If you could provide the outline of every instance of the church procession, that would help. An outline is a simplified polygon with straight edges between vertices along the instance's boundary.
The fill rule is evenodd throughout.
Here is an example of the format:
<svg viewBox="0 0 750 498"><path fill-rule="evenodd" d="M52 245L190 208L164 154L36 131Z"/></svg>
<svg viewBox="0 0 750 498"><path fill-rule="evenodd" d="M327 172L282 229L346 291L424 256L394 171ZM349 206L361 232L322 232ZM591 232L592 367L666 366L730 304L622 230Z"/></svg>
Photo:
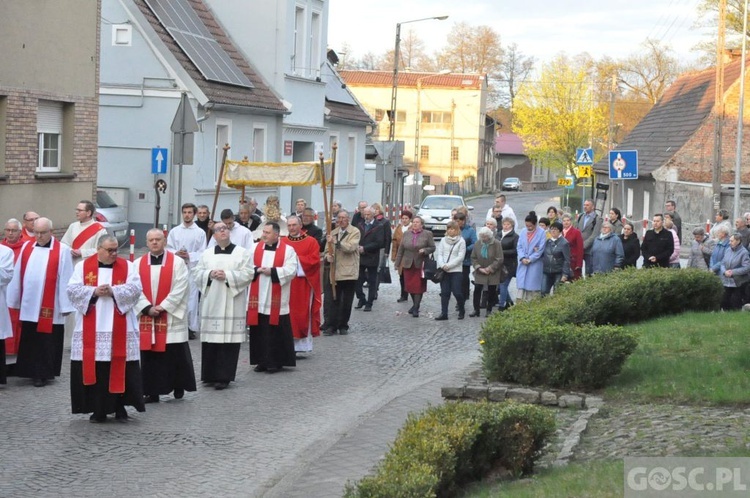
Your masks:
<svg viewBox="0 0 750 498"><path fill-rule="evenodd" d="M156 227L146 232L146 253L133 261L119 256L119 243L96 219L96 209L92 201L82 200L75 207L76 220L58 241L52 221L32 211L6 221L0 247L0 300L8 302L0 310L0 384L6 384L11 376L19 377L16 387L43 387L60 377L65 347L69 347L71 413L90 414L91 423L104 423L112 413L116 421L125 422L130 418L127 407L141 412L167 394L179 399L198 388L188 340L201 339L201 366L199 377L203 387L223 391L236 379L241 344L249 341L249 362L255 372L271 374L296 365L296 360L313 352L313 338L320 335L323 291L321 270L324 250L329 250L328 269L340 247L315 224L316 212L302 199L297 199L295 213L283 216L277 195L269 195L261 211L252 197L243 202L236 217L230 208L220 211L220 219L214 222L207 206L184 203L181 207L182 223L167 231ZM338 302L346 299L350 309L354 292L343 292L344 283L329 309L342 309ZM355 246L354 256L338 257L352 261L358 272L359 255ZM340 323L342 335L349 326L338 318L326 316L327 321ZM348 278L342 266L340 278ZM338 220L346 212L338 209Z"/></svg>

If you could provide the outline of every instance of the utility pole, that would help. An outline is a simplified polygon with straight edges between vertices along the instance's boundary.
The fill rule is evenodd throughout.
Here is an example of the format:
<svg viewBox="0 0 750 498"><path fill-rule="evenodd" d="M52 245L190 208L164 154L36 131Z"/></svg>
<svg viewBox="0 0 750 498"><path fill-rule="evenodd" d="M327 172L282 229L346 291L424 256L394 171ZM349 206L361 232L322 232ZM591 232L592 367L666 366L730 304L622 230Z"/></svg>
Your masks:
<svg viewBox="0 0 750 498"><path fill-rule="evenodd" d="M714 211L720 209L721 191L722 149L722 140L724 117L724 58L725 38L726 16L726 0L719 0L719 20L717 46L717 50L716 54L717 58L715 83L714 130L714 140L712 181L713 203Z"/></svg>

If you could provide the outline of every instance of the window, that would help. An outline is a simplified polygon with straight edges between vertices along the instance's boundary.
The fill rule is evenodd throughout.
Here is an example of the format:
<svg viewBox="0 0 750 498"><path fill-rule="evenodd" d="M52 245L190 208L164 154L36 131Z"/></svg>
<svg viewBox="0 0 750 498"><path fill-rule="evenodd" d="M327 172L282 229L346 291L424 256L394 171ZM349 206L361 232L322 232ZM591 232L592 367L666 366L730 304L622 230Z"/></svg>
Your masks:
<svg viewBox="0 0 750 498"><path fill-rule="evenodd" d="M356 135L349 135L348 140L348 152L347 169L347 173L346 182L349 184L356 184L356 169L357 147Z"/></svg>
<svg viewBox="0 0 750 498"><path fill-rule="evenodd" d="M132 42L132 26L128 24L113 24L112 27L112 46L131 46Z"/></svg>
<svg viewBox="0 0 750 498"><path fill-rule="evenodd" d="M312 15L310 31L310 66L312 74L310 75L315 77L320 76L321 56L321 16L320 12L313 12Z"/></svg>
<svg viewBox="0 0 750 498"><path fill-rule="evenodd" d="M218 182L221 169L225 143L229 143L231 122L227 120L221 120L217 119L216 131L215 154L216 152L215 161L214 185Z"/></svg>
<svg viewBox="0 0 750 498"><path fill-rule="evenodd" d="M459 159L459 148L457 147L452 147L451 150L451 159L455 161L458 161Z"/></svg>
<svg viewBox="0 0 750 498"><path fill-rule="evenodd" d="M385 110L383 109L376 109L375 112L375 121L378 122L382 121L385 115Z"/></svg>
<svg viewBox="0 0 750 498"><path fill-rule="evenodd" d="M256 126L253 130L253 149L252 162L264 162L266 159L266 127Z"/></svg>
<svg viewBox="0 0 750 498"><path fill-rule="evenodd" d="M421 147L420 145L420 159L429 160L429 146L422 145Z"/></svg>
<svg viewBox="0 0 750 498"><path fill-rule="evenodd" d="M396 116L397 119L396 120L397 123L405 123L406 121L406 111L397 111Z"/></svg>
<svg viewBox="0 0 750 498"><path fill-rule="evenodd" d="M421 111L421 122L427 124L431 123L434 124L451 124L451 112L433 111Z"/></svg>
<svg viewBox="0 0 750 498"><path fill-rule="evenodd" d="M292 60L292 72L295 74L301 75L304 69L305 39L305 9L302 7L296 7L294 23L294 38Z"/></svg>
<svg viewBox="0 0 750 498"><path fill-rule="evenodd" d="M423 178L423 185L430 185L431 183L431 176L429 175L423 175L422 180Z"/></svg>
<svg viewBox="0 0 750 498"><path fill-rule="evenodd" d="M37 122L37 126L39 154L38 159L37 172L61 172L61 167L62 149L61 151L63 126L63 104L59 102L47 101L40 100L38 104Z"/></svg>

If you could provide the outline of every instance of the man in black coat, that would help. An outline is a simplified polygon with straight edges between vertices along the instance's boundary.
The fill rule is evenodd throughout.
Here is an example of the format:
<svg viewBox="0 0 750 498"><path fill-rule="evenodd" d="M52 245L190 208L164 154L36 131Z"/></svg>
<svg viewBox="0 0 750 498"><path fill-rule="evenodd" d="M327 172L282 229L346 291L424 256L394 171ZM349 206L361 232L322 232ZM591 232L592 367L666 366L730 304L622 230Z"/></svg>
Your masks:
<svg viewBox="0 0 750 498"><path fill-rule="evenodd" d="M312 207L307 207L303 210L303 214L301 219L303 230L310 236L316 239L320 248L320 252L323 252L326 242L324 234L322 229L315 225L315 216L316 212Z"/></svg>
<svg viewBox="0 0 750 498"><path fill-rule="evenodd" d="M653 218L653 229L647 231L643 239L641 246L641 252L644 260L643 264L644 268L657 267L669 268L669 260L674 250L674 241L672 232L663 228L663 214L655 214Z"/></svg>
<svg viewBox="0 0 750 498"><path fill-rule="evenodd" d="M364 311L371 311L377 289L377 280L380 251L385 248L387 242L385 224L376 222L375 217L375 210L368 206L363 213L364 220L358 227L361 233L359 249L360 257L359 276L356 288L358 303L354 309L360 309L364 307ZM368 293L366 298L363 290L365 280L368 285Z"/></svg>

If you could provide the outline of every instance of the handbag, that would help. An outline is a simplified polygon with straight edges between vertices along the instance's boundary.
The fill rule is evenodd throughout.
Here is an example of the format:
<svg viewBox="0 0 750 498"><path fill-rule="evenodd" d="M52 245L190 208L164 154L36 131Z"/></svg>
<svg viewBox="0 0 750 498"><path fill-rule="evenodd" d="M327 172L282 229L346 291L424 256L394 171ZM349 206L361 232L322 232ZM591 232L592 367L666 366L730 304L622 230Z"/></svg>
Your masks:
<svg viewBox="0 0 750 498"><path fill-rule="evenodd" d="M392 279L390 270L388 266L386 265L387 266L382 266L379 268L378 279L380 283L388 284L392 283Z"/></svg>
<svg viewBox="0 0 750 498"><path fill-rule="evenodd" d="M434 282L435 276L438 272L437 263L433 258L429 258L424 260L423 268L424 276L425 278Z"/></svg>
<svg viewBox="0 0 750 498"><path fill-rule="evenodd" d="M427 272L425 269L425 277L430 279L433 283L441 283L445 275L445 271L441 268L437 268L437 263L433 258L432 261L435 265L436 269L432 277L427 277ZM448 260L449 260L455 247L455 243L449 252Z"/></svg>

